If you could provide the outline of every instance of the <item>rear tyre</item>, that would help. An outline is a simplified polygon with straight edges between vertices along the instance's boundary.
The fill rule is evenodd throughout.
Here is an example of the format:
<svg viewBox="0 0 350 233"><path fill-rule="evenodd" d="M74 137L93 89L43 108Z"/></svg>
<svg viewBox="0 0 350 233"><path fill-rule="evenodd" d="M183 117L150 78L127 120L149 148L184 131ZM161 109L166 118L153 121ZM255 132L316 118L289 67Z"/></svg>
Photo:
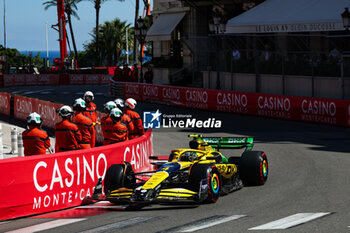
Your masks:
<svg viewBox="0 0 350 233"><path fill-rule="evenodd" d="M245 151L242 155L238 168L240 177L246 186L247 185L262 185L266 183L268 176L268 163L267 158L265 153L261 151Z"/></svg>
<svg viewBox="0 0 350 233"><path fill-rule="evenodd" d="M207 193L207 197L204 201L204 202L209 203L215 203L218 199L220 195L221 184L220 177L220 176L215 166L211 165L197 165L191 169L191 173L189 179L190 185L192 190L198 192L202 180L206 180L207 182L208 189Z"/></svg>

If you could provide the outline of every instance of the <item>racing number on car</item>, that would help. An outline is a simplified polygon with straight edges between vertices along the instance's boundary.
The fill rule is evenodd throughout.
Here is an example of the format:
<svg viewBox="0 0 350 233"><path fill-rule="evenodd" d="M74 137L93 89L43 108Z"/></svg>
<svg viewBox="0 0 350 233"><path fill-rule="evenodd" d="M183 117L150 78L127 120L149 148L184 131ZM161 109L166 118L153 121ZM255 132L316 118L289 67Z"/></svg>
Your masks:
<svg viewBox="0 0 350 233"><path fill-rule="evenodd" d="M232 167L230 166L228 166L226 171L226 175L229 175L232 171Z"/></svg>
<svg viewBox="0 0 350 233"><path fill-rule="evenodd" d="M235 170L234 167L234 165L229 165L223 164L221 165L216 165L221 175L225 177L226 178L227 178L231 177Z"/></svg>

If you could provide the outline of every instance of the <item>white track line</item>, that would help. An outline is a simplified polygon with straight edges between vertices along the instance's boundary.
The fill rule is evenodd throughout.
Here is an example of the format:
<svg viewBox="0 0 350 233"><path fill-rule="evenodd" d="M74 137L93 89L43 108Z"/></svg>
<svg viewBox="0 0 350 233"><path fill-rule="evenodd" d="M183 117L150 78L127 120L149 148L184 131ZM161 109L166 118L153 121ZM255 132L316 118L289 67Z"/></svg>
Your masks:
<svg viewBox="0 0 350 233"><path fill-rule="evenodd" d="M107 201L100 201L92 204L81 206L76 207L76 209L94 209L92 208L101 209L125 209L125 206L117 205L113 205L111 202Z"/></svg>
<svg viewBox="0 0 350 233"><path fill-rule="evenodd" d="M207 228L220 224L230 221L239 219L246 216L247 215L233 215L231 216L222 216L222 217L210 220L207 221L203 223L204 222L195 223L192 225L180 227L181 228L174 230L177 232L192 232L203 229Z"/></svg>
<svg viewBox="0 0 350 233"><path fill-rule="evenodd" d="M109 206L81 206L75 208L77 209L125 209L125 207L123 206L116 206L113 205Z"/></svg>
<svg viewBox="0 0 350 233"><path fill-rule="evenodd" d="M106 225L96 228L91 229L80 233L90 233L109 232L116 232L117 229L120 229L128 227L144 222L150 221L157 218L153 217L136 217L134 218L133 218L118 222L112 224Z"/></svg>
<svg viewBox="0 0 350 233"><path fill-rule="evenodd" d="M74 223L85 220L87 218L79 218L75 219L61 219L47 222L40 224L35 225L19 229L13 231L5 232L8 233L24 233L22 232L29 233L36 232L50 229L66 225Z"/></svg>
<svg viewBox="0 0 350 233"><path fill-rule="evenodd" d="M267 230L282 229L286 229L305 223L316 219L331 214L330 212L325 212L327 213L300 213L283 218L266 224L251 228L248 230Z"/></svg>

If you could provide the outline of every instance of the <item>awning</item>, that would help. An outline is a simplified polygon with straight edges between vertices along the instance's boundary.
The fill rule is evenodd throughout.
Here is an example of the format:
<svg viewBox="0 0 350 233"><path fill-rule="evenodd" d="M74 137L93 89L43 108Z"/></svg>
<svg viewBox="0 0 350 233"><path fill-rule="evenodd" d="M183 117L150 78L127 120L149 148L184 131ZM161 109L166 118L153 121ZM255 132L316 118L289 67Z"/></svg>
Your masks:
<svg viewBox="0 0 350 233"><path fill-rule="evenodd" d="M181 13L163 14L159 15L155 22L153 24L150 28L147 33L146 40L151 41L160 41L171 40L171 34L172 32L182 19L185 15L186 13L183 12Z"/></svg>
<svg viewBox="0 0 350 233"><path fill-rule="evenodd" d="M324 31L337 31L344 30L341 14L345 9L343 8L350 6L350 0L266 0L266 1L238 16L229 20L226 27L226 33L265 33L288 32L301 32Z"/></svg>

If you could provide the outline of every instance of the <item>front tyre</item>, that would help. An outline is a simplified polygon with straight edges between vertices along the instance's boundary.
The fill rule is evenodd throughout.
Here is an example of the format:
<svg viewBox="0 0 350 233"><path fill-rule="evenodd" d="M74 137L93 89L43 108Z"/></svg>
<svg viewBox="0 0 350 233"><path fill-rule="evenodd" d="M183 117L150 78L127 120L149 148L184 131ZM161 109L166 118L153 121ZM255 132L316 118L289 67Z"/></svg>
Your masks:
<svg viewBox="0 0 350 233"><path fill-rule="evenodd" d="M207 185L207 192L202 194L207 196L203 201L207 203L215 203L218 199L220 195L221 183L220 177L216 167L213 165L208 164L210 165L197 165L192 168L190 173L189 182L192 190L198 192L199 188L200 187L202 183L200 182L204 181Z"/></svg>
<svg viewBox="0 0 350 233"><path fill-rule="evenodd" d="M132 166L128 163L124 163L126 164L115 164L109 167L106 173L106 175L104 181L104 192L109 195L112 191L122 187L130 188L134 185L136 181L135 176L134 177Z"/></svg>
<svg viewBox="0 0 350 233"><path fill-rule="evenodd" d="M242 155L239 165L239 173L240 177L244 183L244 184L249 185L262 185L266 183L268 176L268 161L265 153L261 151L245 151Z"/></svg>
<svg viewBox="0 0 350 233"><path fill-rule="evenodd" d="M209 174L208 177L208 197L206 201L209 203L215 203L218 199L220 195L219 194L220 188L221 182L220 184L220 179L218 173L212 170Z"/></svg>

